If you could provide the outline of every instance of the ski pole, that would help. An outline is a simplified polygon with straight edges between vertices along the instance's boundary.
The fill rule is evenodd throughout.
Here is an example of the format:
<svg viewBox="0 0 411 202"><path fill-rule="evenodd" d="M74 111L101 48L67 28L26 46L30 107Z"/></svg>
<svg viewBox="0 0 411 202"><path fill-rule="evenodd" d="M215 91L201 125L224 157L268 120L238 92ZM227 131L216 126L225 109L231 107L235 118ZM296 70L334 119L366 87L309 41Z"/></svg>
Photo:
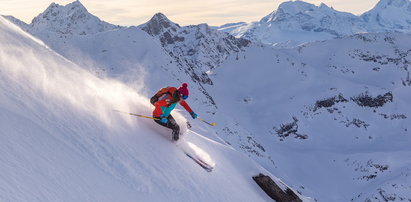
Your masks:
<svg viewBox="0 0 411 202"><path fill-rule="evenodd" d="M215 123L213 122L210 123L201 118L197 117L197 119L198 119L209 125L214 126L215 126Z"/></svg>
<svg viewBox="0 0 411 202"><path fill-rule="evenodd" d="M137 114L126 112L119 111L117 110L113 110L120 113L123 113L139 117L144 118L146 118L156 120L160 120L157 118L155 118L147 116Z"/></svg>

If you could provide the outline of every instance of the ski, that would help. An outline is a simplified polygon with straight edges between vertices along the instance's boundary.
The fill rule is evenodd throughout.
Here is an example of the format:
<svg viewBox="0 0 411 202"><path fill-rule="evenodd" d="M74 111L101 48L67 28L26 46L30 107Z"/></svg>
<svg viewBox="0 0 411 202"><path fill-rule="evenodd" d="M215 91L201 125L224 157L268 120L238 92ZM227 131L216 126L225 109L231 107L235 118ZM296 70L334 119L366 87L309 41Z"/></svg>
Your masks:
<svg viewBox="0 0 411 202"><path fill-rule="evenodd" d="M211 172L213 169L213 167L208 164L200 159L197 158L193 156L186 152L184 152L186 155L187 156L199 165L208 172Z"/></svg>

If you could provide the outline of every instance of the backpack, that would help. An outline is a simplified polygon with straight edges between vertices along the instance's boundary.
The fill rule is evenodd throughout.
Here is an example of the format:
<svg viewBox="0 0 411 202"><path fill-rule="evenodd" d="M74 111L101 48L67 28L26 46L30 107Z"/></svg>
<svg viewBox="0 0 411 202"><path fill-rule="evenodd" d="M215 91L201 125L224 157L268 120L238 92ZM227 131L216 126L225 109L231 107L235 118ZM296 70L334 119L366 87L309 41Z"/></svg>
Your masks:
<svg viewBox="0 0 411 202"><path fill-rule="evenodd" d="M161 88L150 100L151 104L153 104L159 100L159 98L165 94L169 94L174 100L175 96L175 92L177 91L177 88L173 87L164 87L166 88Z"/></svg>

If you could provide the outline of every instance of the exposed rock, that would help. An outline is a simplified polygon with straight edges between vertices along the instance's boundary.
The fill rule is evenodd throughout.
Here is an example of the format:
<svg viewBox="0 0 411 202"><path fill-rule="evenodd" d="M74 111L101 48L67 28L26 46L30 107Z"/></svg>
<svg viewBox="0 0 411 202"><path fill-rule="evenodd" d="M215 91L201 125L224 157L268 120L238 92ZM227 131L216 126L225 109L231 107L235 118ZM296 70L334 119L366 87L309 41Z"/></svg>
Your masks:
<svg viewBox="0 0 411 202"><path fill-rule="evenodd" d="M388 102L392 102L393 100L393 96L391 92L386 93L383 95L378 95L377 97L373 97L368 94L368 92L366 92L361 94L358 96L350 98L357 104L362 107L371 107L376 108L381 107Z"/></svg>
<svg viewBox="0 0 411 202"><path fill-rule="evenodd" d="M293 134L294 135L296 139L307 139L308 137L307 135L298 133L298 126L297 122L300 121L295 117L293 117L293 122L284 124L281 124L279 128L275 127L273 128L279 137L282 138L281 141L284 138L289 136Z"/></svg>
<svg viewBox="0 0 411 202"><path fill-rule="evenodd" d="M327 108L331 107L337 103L342 102L348 102L348 100L344 98L342 94L338 94L340 95L329 98L317 101L315 104L314 108L314 112L320 108Z"/></svg>
<svg viewBox="0 0 411 202"><path fill-rule="evenodd" d="M286 190L281 189L269 176L266 176L260 173L258 176L254 176L253 178L256 183L265 191L269 197L278 202L302 202L302 201L292 190L287 187Z"/></svg>

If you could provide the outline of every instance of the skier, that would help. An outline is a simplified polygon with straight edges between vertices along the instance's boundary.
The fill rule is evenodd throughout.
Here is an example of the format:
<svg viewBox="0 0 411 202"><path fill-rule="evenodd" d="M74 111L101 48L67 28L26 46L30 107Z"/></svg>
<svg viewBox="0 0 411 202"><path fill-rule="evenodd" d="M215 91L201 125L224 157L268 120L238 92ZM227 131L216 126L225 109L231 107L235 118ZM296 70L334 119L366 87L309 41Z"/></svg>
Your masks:
<svg viewBox="0 0 411 202"><path fill-rule="evenodd" d="M166 87L159 90L149 101L155 106L153 113L154 121L159 124L165 127L172 129L173 140L176 141L179 139L180 132L180 128L173 117L170 113L175 107L178 102L185 108L187 112L189 112L193 119L197 119L197 114L193 112L193 111L190 107L185 100L188 98L189 92L187 88L188 84L184 82L178 89L174 87Z"/></svg>

